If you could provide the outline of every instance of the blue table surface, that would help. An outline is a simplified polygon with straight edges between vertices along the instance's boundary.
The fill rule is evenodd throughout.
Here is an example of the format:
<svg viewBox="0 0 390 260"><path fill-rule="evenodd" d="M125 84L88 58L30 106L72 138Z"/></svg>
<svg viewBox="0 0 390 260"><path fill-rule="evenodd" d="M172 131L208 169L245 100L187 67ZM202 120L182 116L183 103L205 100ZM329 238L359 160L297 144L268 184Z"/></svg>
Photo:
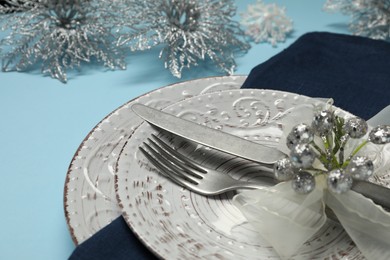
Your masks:
<svg viewBox="0 0 390 260"><path fill-rule="evenodd" d="M203 67L196 67L184 71L182 79L174 78L163 66L163 62L158 57L158 50L129 54L127 71L107 71L102 67L84 65L80 73L70 73L67 85L47 76L41 76L40 71L0 73L0 158L1 162L0 201L0 259L66 259L75 248L66 223L63 206L63 193L66 174L70 162L77 148L84 138L98 122L108 114L126 102L144 93L163 86L181 81L209 76L219 76L218 72ZM294 31L285 42L274 48L269 43L254 44L247 54L236 58L237 66L236 75L247 75L254 66L265 61L288 46L304 33L315 31L324 31L351 34L348 30L349 17L338 14L325 13L322 9L325 1L312 0L286 1L264 1L268 3L274 2L286 7L287 15L294 20ZM245 11L248 4L254 4L255 0L236 1L239 13Z"/></svg>

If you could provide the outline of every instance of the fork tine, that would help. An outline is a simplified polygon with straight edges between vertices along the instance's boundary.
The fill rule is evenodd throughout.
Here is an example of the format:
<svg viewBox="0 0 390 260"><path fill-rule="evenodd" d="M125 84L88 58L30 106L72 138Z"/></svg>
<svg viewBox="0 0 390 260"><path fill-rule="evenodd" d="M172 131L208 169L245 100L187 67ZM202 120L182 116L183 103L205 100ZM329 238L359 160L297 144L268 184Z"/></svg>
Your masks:
<svg viewBox="0 0 390 260"><path fill-rule="evenodd" d="M167 160L172 162L177 166L186 172L193 176L201 179L202 178L204 173L208 173L204 169L199 167L194 164L188 159L182 159L184 156L179 153L161 140L157 139L158 141L155 142L149 138L146 139L152 144L156 151L166 158L167 158ZM200 171L201 173L198 172Z"/></svg>
<svg viewBox="0 0 390 260"><path fill-rule="evenodd" d="M177 169L181 171L184 171L192 175L195 175L195 177L202 178L202 176L201 175L196 173L189 167L183 162L170 153L165 150L164 148L159 146L159 145L149 138L147 138L147 139L153 147L153 150L155 150L155 152L160 154L162 157L166 159L165 161L170 163L169 165L174 164L172 165L177 166ZM147 143L146 146L150 147Z"/></svg>
<svg viewBox="0 0 390 260"><path fill-rule="evenodd" d="M150 153L160 164L164 165L165 169L167 169L174 174L178 175L176 176L181 176L196 184L198 184L201 177L199 178L195 177L193 172L187 170L183 170L179 163L178 165L173 162L174 161L171 155L167 153L163 154L160 153L154 149L149 145L146 143L143 144L146 146ZM162 152L164 152L163 149Z"/></svg>
<svg viewBox="0 0 390 260"><path fill-rule="evenodd" d="M196 170L203 173L207 173L208 172L204 169L191 162L189 159L178 152L155 135L153 133L152 136L153 140L161 146L159 147L163 147L165 151L167 151L183 162L187 165ZM150 140L149 137L148 139Z"/></svg>
<svg viewBox="0 0 390 260"><path fill-rule="evenodd" d="M174 173L164 165L162 164L151 155L144 149L141 147L139 147L140 150L149 161L165 176L169 178L181 186L188 187L191 189L196 189L196 185L179 176Z"/></svg>

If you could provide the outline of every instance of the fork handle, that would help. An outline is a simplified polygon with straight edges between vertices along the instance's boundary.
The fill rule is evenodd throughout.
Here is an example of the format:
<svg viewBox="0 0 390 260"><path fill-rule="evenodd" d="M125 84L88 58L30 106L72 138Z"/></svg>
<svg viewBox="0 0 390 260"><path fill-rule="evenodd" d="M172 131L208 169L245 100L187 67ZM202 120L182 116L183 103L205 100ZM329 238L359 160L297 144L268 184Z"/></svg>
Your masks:
<svg viewBox="0 0 390 260"><path fill-rule="evenodd" d="M383 207L385 210L390 211L390 189L388 188L371 182L358 180L354 180L353 183L352 190L361 194L366 197L370 199L377 204ZM273 185L279 182L275 179L267 178L267 182L239 182L235 188L236 189L241 189L245 188L250 189L263 189L266 184Z"/></svg>
<svg viewBox="0 0 390 260"><path fill-rule="evenodd" d="M279 182L275 179L270 177L269 178L265 176L261 180L251 181L240 181L235 183L233 188L232 186L230 189L231 190L246 189L263 189L266 187L273 186Z"/></svg>
<svg viewBox="0 0 390 260"><path fill-rule="evenodd" d="M390 211L390 189L380 185L366 181L354 180L353 185L351 189L359 193L372 200L377 204L383 207L385 210ZM263 189L265 186L265 184L269 184L270 186L277 183L277 180L268 178L269 183L263 182L241 182L237 185L236 189L242 188L253 189ZM332 209L326 206L325 210L328 218L334 221L339 223L339 221Z"/></svg>

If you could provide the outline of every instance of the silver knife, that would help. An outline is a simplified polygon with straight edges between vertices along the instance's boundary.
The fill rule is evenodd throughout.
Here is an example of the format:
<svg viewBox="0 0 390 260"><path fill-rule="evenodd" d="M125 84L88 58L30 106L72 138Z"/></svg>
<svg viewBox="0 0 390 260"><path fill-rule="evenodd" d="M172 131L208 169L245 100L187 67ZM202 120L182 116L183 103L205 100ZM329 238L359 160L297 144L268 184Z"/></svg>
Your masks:
<svg viewBox="0 0 390 260"><path fill-rule="evenodd" d="M186 120L156 109L140 104L134 104L131 108L135 113L149 123L171 133L182 137L186 139L206 146L232 155L270 166L276 162L280 158L286 157L286 154L274 148L269 147L214 129ZM376 203L390 210L390 189L367 181L354 180L352 189L371 199Z"/></svg>
<svg viewBox="0 0 390 260"><path fill-rule="evenodd" d="M151 124L157 126L162 129L184 138L209 147L233 155L264 164L274 164L279 159L285 157L285 154L274 148L269 147L226 133L180 118L159 110L140 104L135 104L130 108L139 116Z"/></svg>

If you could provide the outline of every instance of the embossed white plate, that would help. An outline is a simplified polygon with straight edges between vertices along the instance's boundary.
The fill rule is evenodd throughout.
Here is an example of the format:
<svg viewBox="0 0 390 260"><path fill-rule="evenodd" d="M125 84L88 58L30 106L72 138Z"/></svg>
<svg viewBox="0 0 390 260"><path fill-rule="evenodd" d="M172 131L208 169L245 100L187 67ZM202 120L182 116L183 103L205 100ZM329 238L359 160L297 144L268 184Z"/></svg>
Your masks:
<svg viewBox="0 0 390 260"><path fill-rule="evenodd" d="M139 126L125 145L118 159L116 181L117 193L124 217L130 227L146 246L162 259L191 259L195 258L216 259L278 259L277 255L264 239L249 225L241 214L231 203L233 192L211 197L201 196L178 186L158 173L138 149L153 132L164 138L184 154L197 161L219 169L239 179L261 179L261 172L258 165L205 148L159 132L146 123ZM196 96L174 104L163 110L172 114L258 142L276 145L282 132L283 125L280 120L288 109L302 103L316 103L321 101L290 93L267 90L233 90ZM365 259L339 225L330 221L304 245L294 259Z"/></svg>
<svg viewBox="0 0 390 260"><path fill-rule="evenodd" d="M114 167L120 150L127 139L142 122L129 108L135 101L158 108L162 108L175 102L192 97L199 94L223 90L240 88L246 76L227 76L206 78L178 83L151 92L128 102L111 113L98 124L88 135L81 144L75 154L68 169L64 191L64 208L68 226L72 237L75 244L79 244L118 217L121 213L116 201L114 185Z"/></svg>

